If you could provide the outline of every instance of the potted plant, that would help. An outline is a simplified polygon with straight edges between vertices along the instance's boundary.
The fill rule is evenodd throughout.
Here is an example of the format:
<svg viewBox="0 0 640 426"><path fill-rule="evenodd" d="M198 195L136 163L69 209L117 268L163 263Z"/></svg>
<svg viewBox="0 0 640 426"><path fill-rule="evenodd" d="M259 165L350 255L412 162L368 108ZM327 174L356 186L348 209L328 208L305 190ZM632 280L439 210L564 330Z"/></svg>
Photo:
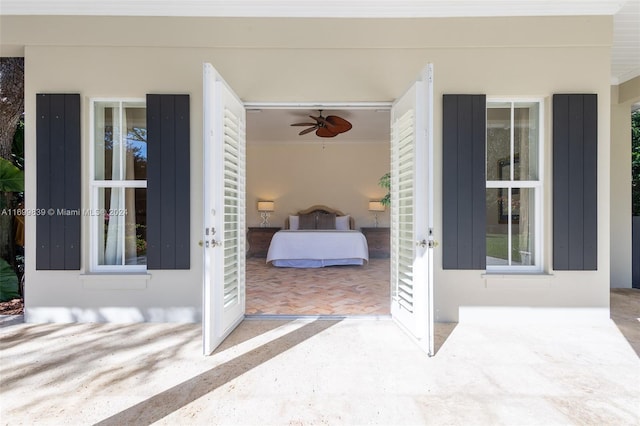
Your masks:
<svg viewBox="0 0 640 426"><path fill-rule="evenodd" d="M378 183L381 187L387 189L387 194L379 201L387 208L390 204L390 193L391 181L390 172L387 172L380 178Z"/></svg>

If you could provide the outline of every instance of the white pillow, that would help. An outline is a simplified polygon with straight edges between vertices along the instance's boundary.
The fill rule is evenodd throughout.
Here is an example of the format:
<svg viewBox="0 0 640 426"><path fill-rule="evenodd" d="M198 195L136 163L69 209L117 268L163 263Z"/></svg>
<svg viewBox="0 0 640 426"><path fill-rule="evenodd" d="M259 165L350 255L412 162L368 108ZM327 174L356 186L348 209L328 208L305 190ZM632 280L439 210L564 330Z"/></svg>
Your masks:
<svg viewBox="0 0 640 426"><path fill-rule="evenodd" d="M350 230L350 218L349 214L344 216L340 216L336 217L336 230Z"/></svg>
<svg viewBox="0 0 640 426"><path fill-rule="evenodd" d="M289 229L292 230L298 230L299 228L299 216L294 216L290 215L289 218Z"/></svg>

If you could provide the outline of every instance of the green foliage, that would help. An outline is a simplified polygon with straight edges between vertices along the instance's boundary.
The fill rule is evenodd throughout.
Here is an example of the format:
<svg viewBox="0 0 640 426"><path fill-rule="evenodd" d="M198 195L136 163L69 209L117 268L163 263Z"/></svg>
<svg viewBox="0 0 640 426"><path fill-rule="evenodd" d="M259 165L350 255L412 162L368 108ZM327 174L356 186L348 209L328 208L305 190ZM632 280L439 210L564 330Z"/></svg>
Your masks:
<svg viewBox="0 0 640 426"><path fill-rule="evenodd" d="M21 118L13 138L12 149L12 158L13 164L21 170L24 170L24 118Z"/></svg>
<svg viewBox="0 0 640 426"><path fill-rule="evenodd" d="M24 192L24 172L17 167L10 161L0 157L0 192Z"/></svg>
<svg viewBox="0 0 640 426"><path fill-rule="evenodd" d="M632 185L632 212L633 216L640 216L640 110L637 110L632 113Z"/></svg>
<svg viewBox="0 0 640 426"><path fill-rule="evenodd" d="M388 172L382 176L379 180L378 184L383 188L387 189L387 193L380 201L384 206L388 207L390 204L390 195L391 181L390 172Z"/></svg>
<svg viewBox="0 0 640 426"><path fill-rule="evenodd" d="M15 272L11 266L4 259L0 259L0 302L5 302L20 297L19 290L18 278Z"/></svg>

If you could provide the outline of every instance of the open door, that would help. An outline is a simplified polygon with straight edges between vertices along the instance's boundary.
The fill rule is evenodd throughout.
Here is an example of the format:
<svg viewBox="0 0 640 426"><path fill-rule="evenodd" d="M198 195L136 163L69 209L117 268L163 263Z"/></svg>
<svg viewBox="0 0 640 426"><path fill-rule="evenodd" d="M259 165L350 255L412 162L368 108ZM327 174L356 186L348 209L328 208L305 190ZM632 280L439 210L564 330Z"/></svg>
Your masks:
<svg viewBox="0 0 640 426"><path fill-rule="evenodd" d="M203 132L204 156L203 233L202 244L204 252L203 315L203 348L205 355L211 354L245 317L245 246L246 128L246 113L242 102L210 64L205 63L203 69L204 127Z"/></svg>
<svg viewBox="0 0 640 426"><path fill-rule="evenodd" d="M391 312L393 319L404 328L429 355L434 355L432 263L434 242L432 230L433 206L432 176L433 114L433 67L430 63L403 96L394 103L391 110Z"/></svg>

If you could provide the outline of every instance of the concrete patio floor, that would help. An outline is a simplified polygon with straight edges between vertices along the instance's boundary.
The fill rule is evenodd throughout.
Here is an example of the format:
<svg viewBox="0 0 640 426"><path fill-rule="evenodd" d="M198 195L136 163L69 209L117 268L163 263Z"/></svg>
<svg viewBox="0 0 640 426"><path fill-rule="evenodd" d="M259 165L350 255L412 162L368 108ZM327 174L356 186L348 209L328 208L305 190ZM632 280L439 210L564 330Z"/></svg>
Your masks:
<svg viewBox="0 0 640 426"><path fill-rule="evenodd" d="M245 320L211 357L201 356L201 327L194 324L38 324L6 323L0 331L0 422L7 425L36 424L166 425L420 425L424 424L497 425L639 425L640 421L640 290L612 291L612 322L595 326L559 324L534 325L503 325L437 324L437 356L429 358L390 320Z"/></svg>

